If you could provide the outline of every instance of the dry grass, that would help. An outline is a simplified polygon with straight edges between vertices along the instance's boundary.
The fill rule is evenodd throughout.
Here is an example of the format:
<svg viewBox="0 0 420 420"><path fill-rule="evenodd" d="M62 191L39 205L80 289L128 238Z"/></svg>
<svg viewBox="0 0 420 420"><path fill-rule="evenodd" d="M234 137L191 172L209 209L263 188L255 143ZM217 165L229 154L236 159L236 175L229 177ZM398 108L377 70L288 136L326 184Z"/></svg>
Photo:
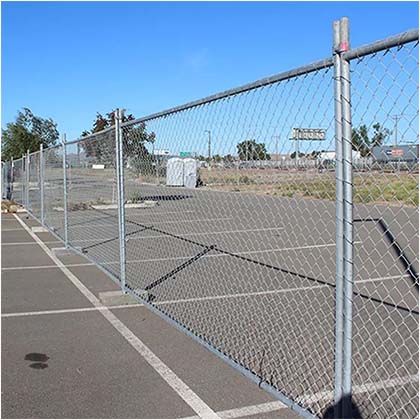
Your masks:
<svg viewBox="0 0 420 420"><path fill-rule="evenodd" d="M209 171L201 171L201 176L207 188L227 191L255 193L261 195L280 196L292 198L299 197L331 201L335 201L335 172L329 172L305 171L307 172L293 171L259 170L215 170ZM418 189L419 191L418 174L406 172L394 173L383 173L379 172L359 173L354 174L354 182L353 194L355 203L418 206L419 202Z"/></svg>

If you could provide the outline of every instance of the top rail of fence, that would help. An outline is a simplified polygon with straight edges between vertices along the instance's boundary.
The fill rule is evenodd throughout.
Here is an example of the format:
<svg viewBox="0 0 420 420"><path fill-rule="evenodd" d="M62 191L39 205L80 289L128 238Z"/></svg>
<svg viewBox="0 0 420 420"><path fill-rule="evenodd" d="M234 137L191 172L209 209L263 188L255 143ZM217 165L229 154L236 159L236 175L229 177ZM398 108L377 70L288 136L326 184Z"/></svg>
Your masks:
<svg viewBox="0 0 420 420"><path fill-rule="evenodd" d="M86 141L90 139L94 138L109 132L115 130L115 126L113 125L111 126L106 128L102 130L91 134L86 136L80 137L76 139L69 141L66 142L66 145L70 145L80 143L78 142Z"/></svg>
<svg viewBox="0 0 420 420"><path fill-rule="evenodd" d="M373 43L352 49L342 55L345 59L350 60L360 58L367 55L376 53L385 50L403 45L414 41L418 41L419 37L419 29L412 29L400 34L389 37L383 40L377 41Z"/></svg>
<svg viewBox="0 0 420 420"><path fill-rule="evenodd" d="M302 75L328 68L333 67L333 58L329 57L309 64L265 78L234 88L218 93L175 107L122 123L121 127L129 126L138 123L152 120L206 104L245 92L296 77ZM343 55L348 60L358 58L377 52L418 40L419 34L419 29L413 29L376 42L352 49Z"/></svg>
<svg viewBox="0 0 420 420"><path fill-rule="evenodd" d="M194 101L185 104L143 117L125 122L121 126L123 127L138 123L147 121L179 112L191 108L203 105L232 96L269 85L301 75L332 67L333 65L333 58L327 58L316 62L284 72L265 78L257 80L257 81L234 88Z"/></svg>

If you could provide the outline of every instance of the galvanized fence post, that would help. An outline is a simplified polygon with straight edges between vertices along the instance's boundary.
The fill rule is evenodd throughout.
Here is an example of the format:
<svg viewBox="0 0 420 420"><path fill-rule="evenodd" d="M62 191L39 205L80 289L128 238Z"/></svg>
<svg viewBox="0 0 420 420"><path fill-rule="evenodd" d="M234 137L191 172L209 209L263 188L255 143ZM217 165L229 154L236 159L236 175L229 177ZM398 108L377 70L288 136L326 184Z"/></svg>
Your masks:
<svg viewBox="0 0 420 420"><path fill-rule="evenodd" d="M26 197L25 186L26 173L25 162L26 162L25 158L25 154L22 154L21 160L20 171L21 171L20 178L20 186L21 192L20 199L20 203L24 208L25 206L25 201Z"/></svg>
<svg viewBox="0 0 420 420"><path fill-rule="evenodd" d="M43 149L43 145L41 142L40 147L39 168L39 172L40 192L40 203L41 219L41 223L43 227L44 225L44 162Z"/></svg>
<svg viewBox="0 0 420 420"><path fill-rule="evenodd" d="M29 172L29 165L30 161L29 150L28 148L26 155L25 170L26 174L25 179L26 188L25 195L26 207L28 213L29 211L29 183L30 179Z"/></svg>
<svg viewBox="0 0 420 420"><path fill-rule="evenodd" d="M343 418L349 418L352 414L352 323L353 289L353 191L352 152L351 100L350 85L350 62L341 55L341 98L342 114L343 162L343 212L344 270L343 311L344 315L343 320L343 384L342 388L343 396ZM349 22L347 17L340 20L340 52L343 53L349 51Z"/></svg>
<svg viewBox="0 0 420 420"><path fill-rule="evenodd" d="M341 93L341 62L339 54L340 42L340 21L333 22L333 44L334 66L334 103L335 125L336 172L336 263L335 316L335 356L334 379L334 418L341 418L342 414L342 395L343 345L343 171L342 148L342 116Z"/></svg>
<svg viewBox="0 0 420 420"><path fill-rule="evenodd" d="M119 238L120 262L120 284L122 292L125 293L126 277L125 227L125 205L124 182L124 167L123 142L121 126L122 118L122 110L117 109L115 113L115 135L116 143L115 142L116 157L117 193L118 222Z"/></svg>
<svg viewBox="0 0 420 420"><path fill-rule="evenodd" d="M65 247L68 248L68 223L67 188L67 173L66 150L66 134L63 134L62 137L63 156L62 160L63 164L63 197L64 219L64 239Z"/></svg>
<svg viewBox="0 0 420 420"><path fill-rule="evenodd" d="M10 186L9 195L8 199L13 199L13 192L14 174L14 160L12 156L11 161L10 178Z"/></svg>

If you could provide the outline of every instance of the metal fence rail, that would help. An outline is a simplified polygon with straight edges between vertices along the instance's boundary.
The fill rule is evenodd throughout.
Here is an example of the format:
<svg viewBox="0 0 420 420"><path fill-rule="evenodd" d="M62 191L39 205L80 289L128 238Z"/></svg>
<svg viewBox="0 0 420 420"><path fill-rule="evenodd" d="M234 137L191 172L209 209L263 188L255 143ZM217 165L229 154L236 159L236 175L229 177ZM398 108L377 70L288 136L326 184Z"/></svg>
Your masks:
<svg viewBox="0 0 420 420"><path fill-rule="evenodd" d="M132 295L305 417L413 418L418 416L418 139L418 29L362 47L350 49L347 19L334 22L334 52L331 58L132 121L125 121L121 110L115 111L115 125L101 132L62 144L13 161L10 169L13 197L75 251L82 254L113 278L124 292Z"/></svg>

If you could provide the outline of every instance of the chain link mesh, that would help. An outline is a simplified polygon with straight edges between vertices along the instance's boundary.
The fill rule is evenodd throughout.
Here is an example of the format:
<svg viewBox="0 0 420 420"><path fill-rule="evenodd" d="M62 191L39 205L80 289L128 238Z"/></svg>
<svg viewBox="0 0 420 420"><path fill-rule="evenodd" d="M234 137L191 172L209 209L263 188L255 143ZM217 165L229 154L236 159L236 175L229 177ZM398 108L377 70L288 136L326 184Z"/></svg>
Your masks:
<svg viewBox="0 0 420 420"><path fill-rule="evenodd" d="M354 275L355 289L353 324L353 382L355 402L363 417L394 418L418 418L418 327L419 253L418 222L418 145L419 139L418 102L418 42L411 42L356 59L351 62L353 149L355 154L353 173L355 247ZM359 167L359 161L366 162L366 167Z"/></svg>
<svg viewBox="0 0 420 420"><path fill-rule="evenodd" d="M333 387L335 242L334 165L319 158L322 150L334 150L334 133L332 69L326 68L311 73L159 118L123 126L123 139L125 172L127 287L180 324L268 384L277 389L312 413L321 415L332 402L331 398L319 401L307 397ZM326 140L322 141L301 141L299 147L292 138L292 128L324 128ZM192 158L169 159L162 155L165 149L173 156L190 154ZM194 165L199 164L196 178Z"/></svg>
<svg viewBox="0 0 420 420"><path fill-rule="evenodd" d="M1 162L2 176L2 199L9 199L11 198L12 176L12 166L11 161L7 161L5 162Z"/></svg>
<svg viewBox="0 0 420 420"><path fill-rule="evenodd" d="M24 196L24 159L20 158L13 161L12 168L12 197L15 202L19 204L23 204Z"/></svg>
<svg viewBox="0 0 420 420"><path fill-rule="evenodd" d="M118 278L120 274L119 261L117 203L116 163L115 146L115 130L111 129L67 145L67 195L68 217L68 238L70 245L80 250L89 258Z"/></svg>
<svg viewBox="0 0 420 420"><path fill-rule="evenodd" d="M28 209L36 218L41 219L41 191L40 184L41 180L40 175L40 152L34 152L29 155L29 174L28 197L29 198L28 205Z"/></svg>
<svg viewBox="0 0 420 420"><path fill-rule="evenodd" d="M64 239L64 201L63 178L63 145L61 145L47 149L43 151L44 169L44 222L52 231L62 239Z"/></svg>

